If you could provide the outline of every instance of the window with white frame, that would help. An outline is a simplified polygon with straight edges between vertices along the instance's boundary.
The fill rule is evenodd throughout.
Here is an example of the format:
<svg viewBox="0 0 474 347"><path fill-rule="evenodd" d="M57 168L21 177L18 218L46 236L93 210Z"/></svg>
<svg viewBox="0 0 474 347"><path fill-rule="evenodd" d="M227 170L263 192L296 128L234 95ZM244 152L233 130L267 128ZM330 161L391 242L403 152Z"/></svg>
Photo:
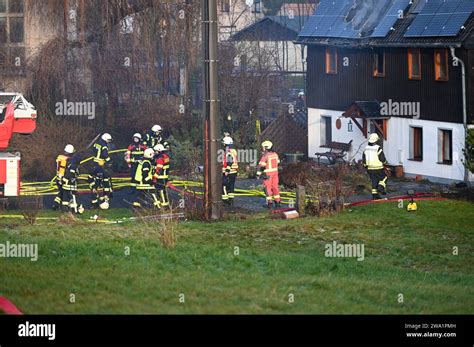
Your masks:
<svg viewBox="0 0 474 347"><path fill-rule="evenodd" d="M438 163L442 164L446 164L450 165L453 161L453 141L452 130L446 129L438 129Z"/></svg>

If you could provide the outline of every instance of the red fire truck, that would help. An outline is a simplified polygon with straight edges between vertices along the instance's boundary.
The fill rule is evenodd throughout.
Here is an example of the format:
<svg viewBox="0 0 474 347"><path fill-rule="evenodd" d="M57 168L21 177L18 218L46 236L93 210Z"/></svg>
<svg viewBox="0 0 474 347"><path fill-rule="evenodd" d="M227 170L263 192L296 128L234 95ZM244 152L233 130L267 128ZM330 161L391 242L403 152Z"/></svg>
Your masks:
<svg viewBox="0 0 474 347"><path fill-rule="evenodd" d="M20 153L5 153L2 151L7 150L13 134L30 134L34 132L36 128L37 111L34 106L27 101L20 93L2 93L0 95L0 198L5 197L14 197L20 195L20 165L21 157Z"/></svg>

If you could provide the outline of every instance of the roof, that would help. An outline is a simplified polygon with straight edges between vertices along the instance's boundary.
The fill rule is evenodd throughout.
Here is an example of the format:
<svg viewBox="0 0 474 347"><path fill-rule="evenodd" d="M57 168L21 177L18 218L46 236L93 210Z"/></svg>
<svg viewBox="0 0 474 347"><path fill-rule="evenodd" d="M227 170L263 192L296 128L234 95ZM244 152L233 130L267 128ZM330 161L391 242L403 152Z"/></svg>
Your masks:
<svg viewBox="0 0 474 347"><path fill-rule="evenodd" d="M464 46L470 48L474 48L474 14L472 14L465 24L464 27L457 36L405 37L405 35L417 17L426 2L425 0L414 0L401 19L397 19L395 23L390 29L388 33L385 37L373 37L369 35L352 38L336 37L338 36L328 37L311 37L299 35L297 42L302 44L333 45L339 46L364 47L370 46L391 47L447 47L452 46L459 47ZM388 11L385 16L381 16L377 19L378 23L373 24L368 32L370 32L387 18ZM384 0L389 2L392 1L395 3L396 0ZM318 12L316 8L315 14Z"/></svg>
<svg viewBox="0 0 474 347"><path fill-rule="evenodd" d="M296 39L299 32L306 22L309 17L303 16L267 16L260 19L254 23L244 28L232 36L229 40L239 41L256 39L257 38L263 41L267 39L270 40L288 40L292 41Z"/></svg>

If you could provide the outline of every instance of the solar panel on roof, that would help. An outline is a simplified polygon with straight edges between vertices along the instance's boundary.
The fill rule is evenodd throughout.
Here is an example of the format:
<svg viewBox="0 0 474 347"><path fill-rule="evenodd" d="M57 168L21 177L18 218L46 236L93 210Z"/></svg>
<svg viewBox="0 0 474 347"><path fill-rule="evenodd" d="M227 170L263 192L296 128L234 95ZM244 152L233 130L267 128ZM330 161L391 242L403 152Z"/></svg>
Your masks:
<svg viewBox="0 0 474 347"><path fill-rule="evenodd" d="M327 30L328 27L332 25L335 20L334 13L339 13L341 7L347 0L321 0L321 1L316 8L314 15L310 17L308 21L303 28L303 29L298 36L305 37L309 37L322 36L322 32ZM324 19L324 21L321 25L321 23Z"/></svg>
<svg viewBox="0 0 474 347"><path fill-rule="evenodd" d="M471 13L460 13L458 14L453 14L449 19L445 26L442 29L438 35L441 36L457 36L461 30L463 26L469 18L471 15Z"/></svg>
<svg viewBox="0 0 474 347"><path fill-rule="evenodd" d="M322 17L321 21L318 24L312 34L313 37L327 37L332 31L338 21L340 20L342 13L346 7L349 1L347 0L340 0L336 1L328 0L323 1L328 3L326 12Z"/></svg>
<svg viewBox="0 0 474 347"><path fill-rule="evenodd" d="M386 37L390 30L395 24L400 17L400 11L404 12L409 4L410 0L396 0L389 9L384 17L380 22L375 28L371 36L374 37Z"/></svg>
<svg viewBox="0 0 474 347"><path fill-rule="evenodd" d="M464 25L474 11L474 0L429 0L419 15L415 19L406 32L405 37L425 37L448 36L457 36Z"/></svg>

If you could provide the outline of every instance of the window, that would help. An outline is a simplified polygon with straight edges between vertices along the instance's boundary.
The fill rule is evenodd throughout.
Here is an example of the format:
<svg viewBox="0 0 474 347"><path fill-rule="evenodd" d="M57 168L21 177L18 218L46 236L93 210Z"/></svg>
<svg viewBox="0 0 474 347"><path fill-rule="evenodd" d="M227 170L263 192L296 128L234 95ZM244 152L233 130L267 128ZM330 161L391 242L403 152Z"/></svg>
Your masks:
<svg viewBox="0 0 474 347"><path fill-rule="evenodd" d="M408 52L408 59L409 79L412 80L421 80L421 54L419 49L409 49Z"/></svg>
<svg viewBox="0 0 474 347"><path fill-rule="evenodd" d="M452 164L453 160L452 156L453 152L452 130L448 130L440 129L438 133L438 162L441 164L448 164L448 165Z"/></svg>
<svg viewBox="0 0 474 347"><path fill-rule="evenodd" d="M419 161L423 161L423 129L420 127L411 127L410 130L410 136L411 140L410 147L410 160Z"/></svg>
<svg viewBox="0 0 474 347"><path fill-rule="evenodd" d="M320 132L321 142L321 146L325 146L329 145L332 141L332 118L328 116L322 116L321 119L321 127Z"/></svg>
<svg viewBox="0 0 474 347"><path fill-rule="evenodd" d="M14 73L23 71L25 59L25 49L23 44L25 39L24 26L24 0L0 0L0 69Z"/></svg>
<svg viewBox="0 0 474 347"><path fill-rule="evenodd" d="M230 12L230 0L221 0L221 12L225 12L226 13Z"/></svg>
<svg viewBox="0 0 474 347"><path fill-rule="evenodd" d="M260 5L262 5L260 1L256 0L255 1L253 7L253 12L256 13L261 13L262 11L262 6Z"/></svg>
<svg viewBox="0 0 474 347"><path fill-rule="evenodd" d="M384 77L385 75L385 55L383 51L376 51L374 54L374 69L373 73L374 77Z"/></svg>
<svg viewBox="0 0 474 347"><path fill-rule="evenodd" d="M337 74L337 49L335 48L326 48L326 74Z"/></svg>
<svg viewBox="0 0 474 347"><path fill-rule="evenodd" d="M23 4L23 0L0 0L0 43L7 44L12 43L14 44L19 43L23 43L24 39L24 25Z"/></svg>
<svg viewBox="0 0 474 347"><path fill-rule="evenodd" d="M436 49L434 58L435 64L435 77L436 81L447 81L449 80L448 59L448 51L446 50L437 50Z"/></svg>

